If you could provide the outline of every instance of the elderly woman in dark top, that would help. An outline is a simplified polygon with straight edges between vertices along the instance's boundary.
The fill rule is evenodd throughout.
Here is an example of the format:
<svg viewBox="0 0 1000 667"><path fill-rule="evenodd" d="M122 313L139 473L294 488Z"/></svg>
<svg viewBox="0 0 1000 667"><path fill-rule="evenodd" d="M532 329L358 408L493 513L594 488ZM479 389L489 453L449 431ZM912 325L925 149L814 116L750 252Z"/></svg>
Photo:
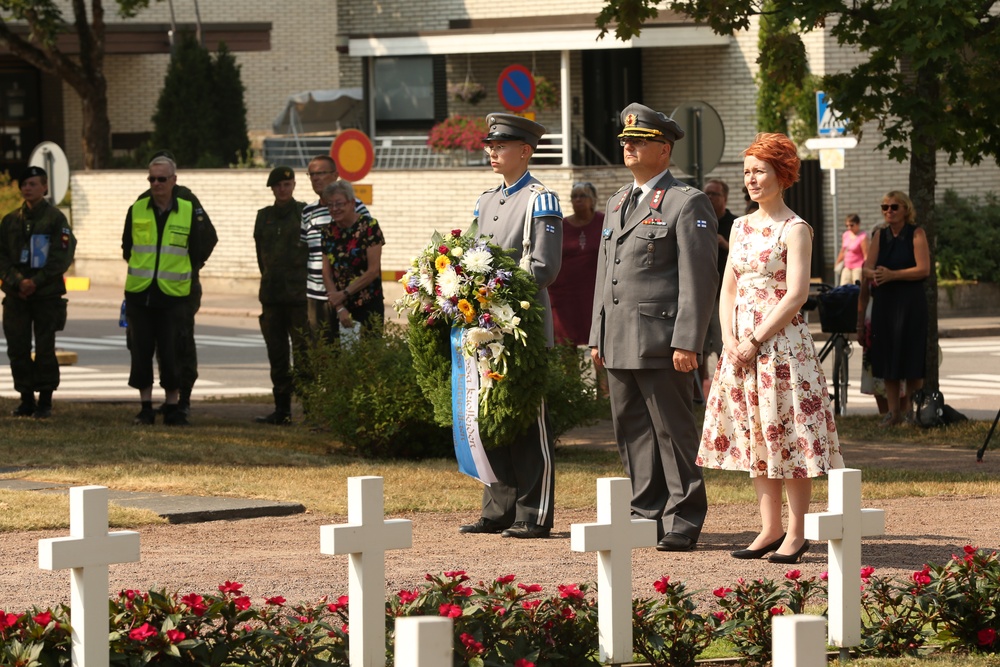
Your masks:
<svg viewBox="0 0 1000 667"><path fill-rule="evenodd" d="M864 315L870 296L872 300L870 360L874 377L884 378L889 411L881 423L882 427L898 424L903 420L903 409L913 392L922 387L925 370L925 359L928 313L923 281L930 273L929 248L925 231L915 225L915 212L911 200L904 192L892 191L883 196L881 208L886 225L874 235L865 263L858 308L858 335L864 335ZM900 387L905 380L906 396L901 400Z"/></svg>
<svg viewBox="0 0 1000 667"><path fill-rule="evenodd" d="M357 322L365 329L370 329L377 324L379 329L384 320L383 294L381 280L381 254L385 241L377 221L367 213L358 213L355 207L355 194L349 182L338 180L326 186L320 196L330 212L332 222L323 231L322 247L324 258L322 270L329 302L335 310L341 327L350 329Z"/></svg>

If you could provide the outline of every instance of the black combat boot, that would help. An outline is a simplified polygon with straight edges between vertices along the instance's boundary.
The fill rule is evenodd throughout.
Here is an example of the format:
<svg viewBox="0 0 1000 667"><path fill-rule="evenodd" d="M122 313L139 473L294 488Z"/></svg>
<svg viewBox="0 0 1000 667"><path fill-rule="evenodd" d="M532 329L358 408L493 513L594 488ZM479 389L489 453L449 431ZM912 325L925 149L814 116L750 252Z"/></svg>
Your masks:
<svg viewBox="0 0 1000 667"><path fill-rule="evenodd" d="M180 408L179 404L165 404L163 407L163 421L165 425L172 426L189 426L190 424L184 411Z"/></svg>
<svg viewBox="0 0 1000 667"><path fill-rule="evenodd" d="M36 404L34 394L33 392L21 392L21 403L16 409L11 412L12 416L19 417L25 417L32 416L36 410Z"/></svg>
<svg viewBox="0 0 1000 667"><path fill-rule="evenodd" d="M52 412L52 391L49 390L39 392L38 402L33 415L34 419L45 419L51 416Z"/></svg>
<svg viewBox="0 0 1000 667"><path fill-rule="evenodd" d="M275 395L275 411L268 415L255 418L256 423L287 426L292 424L291 405L291 395Z"/></svg>
<svg viewBox="0 0 1000 667"><path fill-rule="evenodd" d="M180 388L179 394L178 409L183 413L185 417L189 417L191 409L191 400L192 388Z"/></svg>

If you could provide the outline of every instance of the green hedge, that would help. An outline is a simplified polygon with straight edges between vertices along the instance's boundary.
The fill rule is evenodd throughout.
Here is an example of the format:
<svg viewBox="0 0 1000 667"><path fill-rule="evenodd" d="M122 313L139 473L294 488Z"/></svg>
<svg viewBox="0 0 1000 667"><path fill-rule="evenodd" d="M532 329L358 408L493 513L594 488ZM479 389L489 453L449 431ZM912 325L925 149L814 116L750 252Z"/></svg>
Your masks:
<svg viewBox="0 0 1000 667"><path fill-rule="evenodd" d="M361 456L376 458L406 458L449 457L454 455L451 430L437 425L431 404L421 392L405 331L398 325L389 321L380 335L366 335L346 348L321 343L311 349L305 366L308 370L301 384L301 399L311 421L327 430L349 450ZM605 399L599 399L587 351L581 348L560 346L550 352L548 377L544 381L546 401L550 422L550 437L553 441L572 428L591 422L606 412ZM448 378L440 378L441 390L450 393Z"/></svg>
<svg viewBox="0 0 1000 667"><path fill-rule="evenodd" d="M947 190L942 201L936 208L938 236L936 250L937 278L947 280L970 280L1000 283L1000 224L1000 197L991 192L981 200L977 197L963 198L953 191Z"/></svg>

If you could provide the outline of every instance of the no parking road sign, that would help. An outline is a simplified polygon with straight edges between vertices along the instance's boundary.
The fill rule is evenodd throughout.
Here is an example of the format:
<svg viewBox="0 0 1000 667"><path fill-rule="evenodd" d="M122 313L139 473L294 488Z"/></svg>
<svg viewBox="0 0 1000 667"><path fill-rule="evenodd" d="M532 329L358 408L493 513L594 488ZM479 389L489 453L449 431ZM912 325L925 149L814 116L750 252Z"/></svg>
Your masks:
<svg viewBox="0 0 1000 667"><path fill-rule="evenodd" d="M505 108L513 112L521 112L530 106L535 96L535 80L530 71L522 65L515 64L509 66L502 71L497 82L497 91L501 102Z"/></svg>

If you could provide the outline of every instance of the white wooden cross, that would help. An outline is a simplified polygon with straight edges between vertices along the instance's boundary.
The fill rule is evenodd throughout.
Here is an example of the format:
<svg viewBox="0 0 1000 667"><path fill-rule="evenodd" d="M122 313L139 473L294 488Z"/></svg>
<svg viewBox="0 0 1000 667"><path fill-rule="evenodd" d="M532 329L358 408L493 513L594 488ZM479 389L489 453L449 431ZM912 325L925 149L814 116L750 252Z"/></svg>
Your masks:
<svg viewBox="0 0 1000 667"><path fill-rule="evenodd" d="M772 623L772 667L826 667L825 619L819 615L774 616Z"/></svg>
<svg viewBox="0 0 1000 667"><path fill-rule="evenodd" d="M70 488L70 537L39 540L39 568L49 570L71 569L71 582L72 664L76 667L107 667L109 663L109 565L115 563L138 562L140 558L140 534L133 531L108 532L108 488L101 486L85 486Z"/></svg>
<svg viewBox="0 0 1000 667"><path fill-rule="evenodd" d="M395 636L394 667L451 667L453 651L453 619L444 617L400 617L395 620Z"/></svg>
<svg viewBox="0 0 1000 667"><path fill-rule="evenodd" d="M597 499L598 523L572 524L571 529L571 550L579 552L598 551L598 620L600 661L616 664L631 662L633 654L632 617L632 580L631 551L637 547L655 546L657 539L656 523L648 519L631 519L630 510L632 492L630 478L602 478L597 480Z"/></svg>
<svg viewBox="0 0 1000 667"><path fill-rule="evenodd" d="M384 520L383 478L374 476L348 478L348 524L321 526L321 553L330 555L349 554L349 663L351 667L385 667L385 554L386 550L410 548L412 544L412 523L408 520Z"/></svg>
<svg viewBox="0 0 1000 667"><path fill-rule="evenodd" d="M828 600L829 644L844 649L861 643L861 538L882 535L885 531L885 515L883 510L861 508L861 470L844 468L830 471L828 482L828 512L810 513L805 516L805 538L812 540L828 541Z"/></svg>

